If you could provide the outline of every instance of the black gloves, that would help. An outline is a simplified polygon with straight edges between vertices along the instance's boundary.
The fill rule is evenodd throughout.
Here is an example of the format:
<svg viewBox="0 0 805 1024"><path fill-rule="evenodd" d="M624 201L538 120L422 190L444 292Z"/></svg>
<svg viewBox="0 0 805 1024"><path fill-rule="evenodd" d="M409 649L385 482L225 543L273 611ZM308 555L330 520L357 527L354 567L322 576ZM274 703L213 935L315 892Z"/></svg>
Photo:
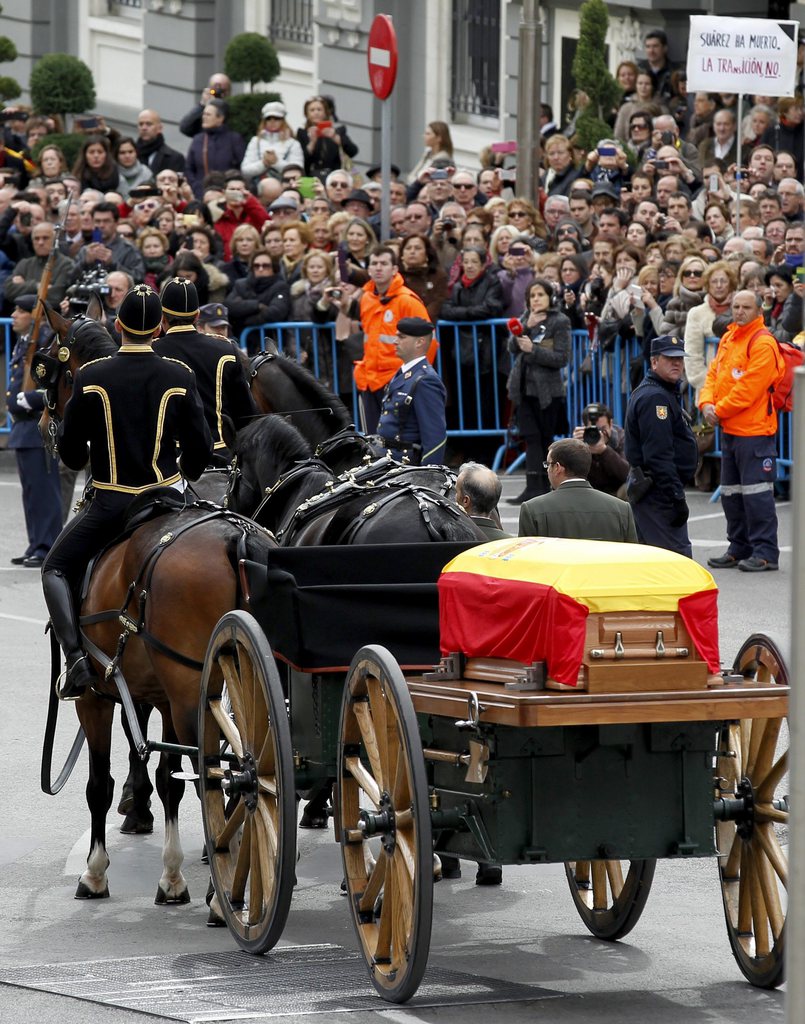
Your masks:
<svg viewBox="0 0 805 1024"><path fill-rule="evenodd" d="M678 528L684 526L688 520L689 516L689 509L684 497L677 499L673 499L672 504L672 514L669 525L673 528Z"/></svg>

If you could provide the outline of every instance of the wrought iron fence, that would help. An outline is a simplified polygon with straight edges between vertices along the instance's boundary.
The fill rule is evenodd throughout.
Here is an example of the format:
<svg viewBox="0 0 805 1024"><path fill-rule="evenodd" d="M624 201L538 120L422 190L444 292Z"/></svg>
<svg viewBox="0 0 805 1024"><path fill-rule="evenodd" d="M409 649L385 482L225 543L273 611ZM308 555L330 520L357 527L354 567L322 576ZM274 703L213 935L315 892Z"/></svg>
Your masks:
<svg viewBox="0 0 805 1024"><path fill-rule="evenodd" d="M500 35L501 29L500 4L489 0L452 0L452 47L450 108L453 118L470 115L498 118L500 106Z"/></svg>
<svg viewBox="0 0 805 1024"><path fill-rule="evenodd" d="M272 0L269 27L269 36L272 41L289 43L299 45L312 45L313 38L312 0Z"/></svg>

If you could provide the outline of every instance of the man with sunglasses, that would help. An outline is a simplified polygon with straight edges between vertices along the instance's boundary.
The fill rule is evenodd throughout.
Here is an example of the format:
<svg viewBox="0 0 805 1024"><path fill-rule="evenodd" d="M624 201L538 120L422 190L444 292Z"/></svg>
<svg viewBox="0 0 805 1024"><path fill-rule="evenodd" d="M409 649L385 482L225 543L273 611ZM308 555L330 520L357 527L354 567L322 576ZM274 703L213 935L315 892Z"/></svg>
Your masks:
<svg viewBox="0 0 805 1024"><path fill-rule="evenodd" d="M477 204L478 188L474 175L470 171L457 170L451 180L454 201L458 203L466 213L471 212ZM482 197L484 202L486 197Z"/></svg>

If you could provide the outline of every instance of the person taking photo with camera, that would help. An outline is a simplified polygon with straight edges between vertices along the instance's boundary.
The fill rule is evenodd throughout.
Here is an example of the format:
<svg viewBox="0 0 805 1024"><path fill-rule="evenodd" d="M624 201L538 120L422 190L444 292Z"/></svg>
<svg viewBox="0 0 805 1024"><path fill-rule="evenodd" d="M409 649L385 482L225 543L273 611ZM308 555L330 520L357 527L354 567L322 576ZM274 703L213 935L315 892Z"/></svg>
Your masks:
<svg viewBox="0 0 805 1024"><path fill-rule="evenodd" d="M573 437L584 442L588 446L591 456L591 465L587 478L594 489L626 500L626 486L629 470L629 464L624 455L625 431L613 423L611 410L605 405L594 403L585 408L582 414L582 425L574 428Z"/></svg>

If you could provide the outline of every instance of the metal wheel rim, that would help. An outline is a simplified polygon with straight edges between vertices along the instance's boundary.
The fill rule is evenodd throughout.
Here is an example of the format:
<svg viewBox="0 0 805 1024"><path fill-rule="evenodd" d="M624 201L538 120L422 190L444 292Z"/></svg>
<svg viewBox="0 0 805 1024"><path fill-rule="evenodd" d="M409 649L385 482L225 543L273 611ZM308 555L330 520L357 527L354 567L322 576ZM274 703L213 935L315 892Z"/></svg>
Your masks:
<svg viewBox="0 0 805 1024"><path fill-rule="evenodd" d="M637 923L645 906L650 891L657 860L647 859L633 861L601 860L566 862L565 869L573 900L580 917L592 934L601 939L613 941L625 936Z"/></svg>
<svg viewBox="0 0 805 1024"><path fill-rule="evenodd" d="M205 841L218 904L231 933L241 948L258 955L273 947L282 935L292 896L295 860L295 800L290 732L282 690L271 650L256 622L244 612L232 612L221 619L210 641L202 681L200 712L200 775Z"/></svg>
<svg viewBox="0 0 805 1024"><path fill-rule="evenodd" d="M788 810L773 805L787 795L788 744L787 719L745 719L725 724L719 735L716 796L732 799L739 795L750 798L751 811L743 822L718 822L716 826L719 877L729 939L739 969L754 986L765 988L777 987L784 979L785 920L787 908L787 850ZM788 674L783 653L774 641L759 633L748 638L737 655L733 670L758 681L788 685Z"/></svg>
<svg viewBox="0 0 805 1024"><path fill-rule="evenodd" d="M353 660L345 687L340 730L337 814L345 878L354 927L373 982L381 997L391 1002L403 1002L415 994L425 970L430 940L433 892L432 841L424 759L414 711L405 681L393 657L381 647L363 648ZM361 809L366 815L393 821L393 826L370 837L357 828Z"/></svg>

